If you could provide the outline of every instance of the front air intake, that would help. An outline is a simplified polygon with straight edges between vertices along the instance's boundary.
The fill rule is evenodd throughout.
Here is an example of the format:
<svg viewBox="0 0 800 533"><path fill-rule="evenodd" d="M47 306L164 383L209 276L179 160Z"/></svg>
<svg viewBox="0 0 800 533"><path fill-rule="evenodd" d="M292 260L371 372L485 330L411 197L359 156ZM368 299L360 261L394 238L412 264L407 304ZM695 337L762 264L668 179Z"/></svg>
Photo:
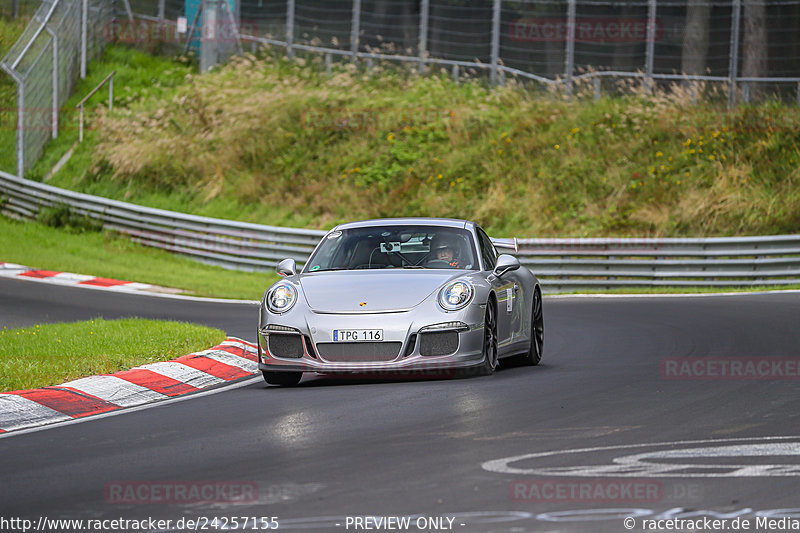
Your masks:
<svg viewBox="0 0 800 533"><path fill-rule="evenodd" d="M271 355L281 358L301 358L304 353L301 336L292 334L270 334L268 337L268 348Z"/></svg>
<svg viewBox="0 0 800 533"><path fill-rule="evenodd" d="M457 331L432 331L430 332L424 332L420 334L420 354L423 356L440 356L449 355L457 351L459 344L459 335Z"/></svg>
<svg viewBox="0 0 800 533"><path fill-rule="evenodd" d="M331 362L385 362L394 360L397 357L401 347L401 342L333 342L329 343L317 343L317 351L321 358Z"/></svg>

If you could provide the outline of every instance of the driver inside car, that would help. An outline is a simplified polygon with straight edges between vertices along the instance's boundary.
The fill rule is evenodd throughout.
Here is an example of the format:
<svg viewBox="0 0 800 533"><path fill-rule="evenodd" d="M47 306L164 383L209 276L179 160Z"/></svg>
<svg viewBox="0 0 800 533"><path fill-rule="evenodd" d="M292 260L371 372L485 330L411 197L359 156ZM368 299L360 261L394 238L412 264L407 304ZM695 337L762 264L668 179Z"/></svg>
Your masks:
<svg viewBox="0 0 800 533"><path fill-rule="evenodd" d="M454 238L448 235L438 235L432 240L431 249L433 253L433 260L446 261L451 268L462 268L459 262L457 253L458 245Z"/></svg>

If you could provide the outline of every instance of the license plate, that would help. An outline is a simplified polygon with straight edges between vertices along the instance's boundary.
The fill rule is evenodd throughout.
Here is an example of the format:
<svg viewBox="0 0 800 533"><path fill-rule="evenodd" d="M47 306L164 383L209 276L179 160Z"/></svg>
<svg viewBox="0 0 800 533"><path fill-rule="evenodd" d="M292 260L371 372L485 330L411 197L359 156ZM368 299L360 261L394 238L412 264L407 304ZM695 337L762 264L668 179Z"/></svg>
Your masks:
<svg viewBox="0 0 800 533"><path fill-rule="evenodd" d="M383 329L348 329L346 330L333 330L333 342L351 342L374 341L383 341Z"/></svg>

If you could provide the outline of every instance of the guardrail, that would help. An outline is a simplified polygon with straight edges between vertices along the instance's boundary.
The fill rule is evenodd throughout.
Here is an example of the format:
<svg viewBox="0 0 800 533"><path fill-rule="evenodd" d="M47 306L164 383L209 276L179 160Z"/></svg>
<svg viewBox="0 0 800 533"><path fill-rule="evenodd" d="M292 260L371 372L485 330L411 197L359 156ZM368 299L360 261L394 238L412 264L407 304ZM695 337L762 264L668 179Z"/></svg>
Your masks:
<svg viewBox="0 0 800 533"><path fill-rule="evenodd" d="M539 277L548 292L590 288L601 289L640 287L732 287L800 285L800 235L682 239L606 238L565 239L561 238L519 239L517 257ZM102 223L104 228L117 231L142 244L189 256L202 262L233 269L259 271L272 270L280 260L290 257L303 264L325 231L277 227L198 216L145 207L61 189L0 172L0 212L18 218L35 218L42 208L65 206L74 213L87 216Z"/></svg>
<svg viewBox="0 0 800 533"><path fill-rule="evenodd" d="M520 250L517 255L522 263L529 266L550 287L566 290L590 288L604 289L640 287L734 287L775 286L800 284L800 235L712 238L649 238L519 239Z"/></svg>
<svg viewBox="0 0 800 533"><path fill-rule="evenodd" d="M227 268L253 271L273 269L281 259L290 257L303 264L325 231L275 227L192 215L151 208L70 191L23 179L0 172L0 211L10 216L20 218L35 218L43 207L66 206L75 214L88 216L102 223L104 228L125 234L138 243L193 257L202 262Z"/></svg>

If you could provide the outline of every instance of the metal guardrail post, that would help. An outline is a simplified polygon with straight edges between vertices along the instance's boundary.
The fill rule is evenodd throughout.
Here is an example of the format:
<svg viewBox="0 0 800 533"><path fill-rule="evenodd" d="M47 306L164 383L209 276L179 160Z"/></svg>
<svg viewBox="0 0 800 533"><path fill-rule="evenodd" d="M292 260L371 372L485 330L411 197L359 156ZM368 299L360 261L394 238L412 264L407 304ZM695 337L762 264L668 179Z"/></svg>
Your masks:
<svg viewBox="0 0 800 533"><path fill-rule="evenodd" d="M736 101L738 61L739 33L741 10L741 0L732 0L732 7L731 38L730 46L729 79L728 109L732 109L736 105Z"/></svg>
<svg viewBox="0 0 800 533"><path fill-rule="evenodd" d="M572 101L573 87L574 53L576 17L576 0L568 0L568 9L566 39L565 62L565 86L566 96L568 101Z"/></svg>
<svg viewBox="0 0 800 533"><path fill-rule="evenodd" d="M418 48L418 56L419 60L418 67L418 72L423 74L425 67L425 61L427 53L427 39L429 23L429 16L430 0L421 0L420 11L419 33Z"/></svg>
<svg viewBox="0 0 800 533"><path fill-rule="evenodd" d="M648 92L652 92L654 88L654 81L653 77L654 65L654 47L656 35L656 24L657 0L649 0L648 5L647 37L645 73Z"/></svg>
<svg viewBox="0 0 800 533"><path fill-rule="evenodd" d="M360 19L361 5L361 0L354 0L352 8L351 33L350 38L352 61L356 60L359 50Z"/></svg>
<svg viewBox="0 0 800 533"><path fill-rule="evenodd" d="M501 0L493 0L492 31L491 29L490 72L490 82L493 86L497 84L497 80L499 61L500 24L501 10Z"/></svg>

